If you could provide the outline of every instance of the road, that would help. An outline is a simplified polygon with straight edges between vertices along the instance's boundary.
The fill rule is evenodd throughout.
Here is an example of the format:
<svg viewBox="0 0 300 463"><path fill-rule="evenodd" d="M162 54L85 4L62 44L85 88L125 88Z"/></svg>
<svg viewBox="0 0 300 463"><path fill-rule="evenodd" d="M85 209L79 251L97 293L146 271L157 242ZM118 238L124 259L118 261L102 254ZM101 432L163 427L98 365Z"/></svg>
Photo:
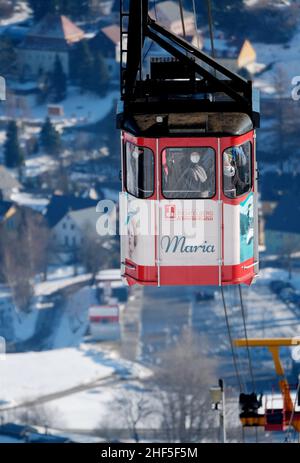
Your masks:
<svg viewBox="0 0 300 463"><path fill-rule="evenodd" d="M215 299L211 301L196 302L195 295L199 288L188 287L158 288L147 287L138 290L137 295L128 305L127 311L136 322L128 327L123 328L123 342L120 348L120 354L131 361L138 360L148 364L158 363L160 352L169 346L177 339L185 326L189 326L204 339L205 348L203 354L216 358L219 364L219 372L229 385L235 387L236 383L221 296L218 288L208 289L215 293ZM299 317L300 313L292 307L288 307L271 292L266 282L260 280L255 286L242 288L246 315L248 337L276 337L281 336L292 337L300 334ZM251 354L255 376L258 384L262 387L273 385L277 382L271 357L266 349L252 349ZM231 329L233 338L241 338L245 336L239 301L238 288L225 288L226 298ZM246 349L240 349L236 354L245 385L249 384L250 379L248 359ZM283 349L282 356L283 361L288 373L290 370L290 353L289 349ZM129 338L131 349L127 348Z"/></svg>

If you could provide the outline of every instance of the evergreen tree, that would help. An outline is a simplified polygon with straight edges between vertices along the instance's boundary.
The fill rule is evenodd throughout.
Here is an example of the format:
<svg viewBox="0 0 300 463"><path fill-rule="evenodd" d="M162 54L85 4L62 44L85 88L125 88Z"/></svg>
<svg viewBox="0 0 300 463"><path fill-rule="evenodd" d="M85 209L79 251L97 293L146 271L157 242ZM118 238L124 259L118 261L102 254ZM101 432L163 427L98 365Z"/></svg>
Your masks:
<svg viewBox="0 0 300 463"><path fill-rule="evenodd" d="M29 0L29 3L34 13L35 20L40 20L44 16L49 13L55 13L55 12L76 18L80 18L89 14L90 10L90 0Z"/></svg>
<svg viewBox="0 0 300 463"><path fill-rule="evenodd" d="M109 75L107 66L105 61L101 53L97 53L94 60L93 73L93 88L92 88L98 95L103 96L107 93L107 89L109 80Z"/></svg>
<svg viewBox="0 0 300 463"><path fill-rule="evenodd" d="M213 17L214 22L219 25L226 30L230 29L234 35L236 29L233 25L235 24L239 29L239 21L244 22L244 18L245 8L244 0L217 0L212 3Z"/></svg>
<svg viewBox="0 0 300 463"><path fill-rule="evenodd" d="M93 90L94 86L94 80L93 76L94 68L94 59L89 47L88 43L85 41L81 41L78 45L76 52L74 56L74 64L77 63L76 70L74 65L74 70L75 71L77 80L82 90Z"/></svg>
<svg viewBox="0 0 300 463"><path fill-rule="evenodd" d="M7 136L4 148L5 164L7 167L11 168L20 167L23 162L23 154L20 146L18 132L18 128L16 123L17 122L13 121L9 123L7 130Z"/></svg>
<svg viewBox="0 0 300 463"><path fill-rule="evenodd" d="M112 11L117 12L119 13L120 9L120 1L118 0L114 0L113 7L112 6ZM152 6L150 2L150 7Z"/></svg>
<svg viewBox="0 0 300 463"><path fill-rule="evenodd" d="M50 154L59 154L61 150L61 138L59 133L51 122L50 118L48 116L42 128L40 136L40 142L44 149Z"/></svg>
<svg viewBox="0 0 300 463"><path fill-rule="evenodd" d="M33 11L35 19L38 21L42 18L47 14L50 13L55 13L57 10L59 13L59 5L61 2L61 0L29 0L29 4Z"/></svg>
<svg viewBox="0 0 300 463"><path fill-rule="evenodd" d="M81 41L74 52L71 59L71 74L74 80L80 87L84 91L92 91L101 96L106 95L109 79L109 75L106 63L101 53L96 53L94 57L87 41ZM81 66L77 66L79 62Z"/></svg>
<svg viewBox="0 0 300 463"><path fill-rule="evenodd" d="M230 12L237 11L241 12L244 8L244 0L218 0L214 2L212 2L212 6L215 11L218 12L226 14L226 13Z"/></svg>
<svg viewBox="0 0 300 463"><path fill-rule="evenodd" d="M89 14L90 10L90 1L88 0L61 0L61 10L65 12L63 13L72 16L70 17L77 18L85 17Z"/></svg>
<svg viewBox="0 0 300 463"><path fill-rule="evenodd" d="M66 96L67 88L67 77L63 69L62 64L58 56L56 56L56 58L54 66L54 70L52 74L52 84L55 94L55 101L58 102L62 101Z"/></svg>
<svg viewBox="0 0 300 463"><path fill-rule="evenodd" d="M4 36L0 38L0 55L1 69L2 75L4 75L8 72L9 72L13 71L16 67L16 58L17 60L15 49L13 44L10 39Z"/></svg>

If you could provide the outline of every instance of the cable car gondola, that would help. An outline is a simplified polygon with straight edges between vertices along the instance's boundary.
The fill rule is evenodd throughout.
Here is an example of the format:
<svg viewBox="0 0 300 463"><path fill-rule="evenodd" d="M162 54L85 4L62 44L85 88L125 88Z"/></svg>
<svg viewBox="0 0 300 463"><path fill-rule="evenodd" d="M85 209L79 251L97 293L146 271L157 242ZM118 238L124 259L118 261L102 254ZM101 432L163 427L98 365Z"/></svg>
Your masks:
<svg viewBox="0 0 300 463"><path fill-rule="evenodd" d="M250 82L230 71L183 39L175 35L157 23L148 13L148 0L130 0L129 12L125 12L121 0L121 99L118 111L118 125L122 134L122 192L120 198L120 214L122 261L122 276L128 284L163 286L182 285L234 285L244 283L250 285L258 274L258 225L256 144L255 129L260 126L259 99ZM150 74L143 75L143 51L146 39L154 42L167 52L168 57L151 59Z"/></svg>
<svg viewBox="0 0 300 463"><path fill-rule="evenodd" d="M246 394L244 393L240 394L240 420L243 427L262 427L267 431L286 431L292 426L296 432L300 432L300 384L299 382L294 399L291 395L291 388L285 376L285 373L280 358L279 347L292 346L300 346L300 338L278 338L276 339L239 339L234 341L235 347L245 347L248 349L252 347L264 347L268 348L273 358L276 373L279 379L279 388L281 393L281 397L268 396L263 399L263 395L257 397L256 393Z"/></svg>

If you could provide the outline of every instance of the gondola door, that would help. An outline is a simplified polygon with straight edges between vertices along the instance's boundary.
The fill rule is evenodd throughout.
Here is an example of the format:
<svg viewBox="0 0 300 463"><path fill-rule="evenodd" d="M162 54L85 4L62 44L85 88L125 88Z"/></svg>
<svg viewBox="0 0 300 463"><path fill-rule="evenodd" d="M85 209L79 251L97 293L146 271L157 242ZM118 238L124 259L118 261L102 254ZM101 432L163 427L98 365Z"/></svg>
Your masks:
<svg viewBox="0 0 300 463"><path fill-rule="evenodd" d="M258 229L257 190L256 173L255 138L253 132L239 137L228 137L221 139L221 160L223 172L222 177L222 197L224 205L224 234L223 238L224 246L224 262L222 278L224 284L234 284L243 283L250 284L258 273Z"/></svg>
<svg viewBox="0 0 300 463"><path fill-rule="evenodd" d="M222 243L222 206L219 196L218 140L214 138L170 138L157 140L157 149L159 162L156 170L157 184L159 228L157 238L158 285L219 285L221 281Z"/></svg>
<svg viewBox="0 0 300 463"><path fill-rule="evenodd" d="M123 181L123 190L120 196L120 224L122 276L129 285L137 284L148 285L157 285L158 281L157 270L156 229L156 213L157 209L156 200L156 192L157 188L156 181L156 144L154 139L137 139L124 132L122 145L123 171L122 175Z"/></svg>

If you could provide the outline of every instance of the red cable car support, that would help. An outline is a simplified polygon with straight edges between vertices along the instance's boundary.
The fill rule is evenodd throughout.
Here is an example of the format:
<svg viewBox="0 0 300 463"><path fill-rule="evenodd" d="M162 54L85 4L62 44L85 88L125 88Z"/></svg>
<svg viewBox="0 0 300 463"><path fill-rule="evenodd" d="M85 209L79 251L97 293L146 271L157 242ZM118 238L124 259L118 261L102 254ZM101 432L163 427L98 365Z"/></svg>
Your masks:
<svg viewBox="0 0 300 463"><path fill-rule="evenodd" d="M296 401L300 404L299 387L299 383L297 388L295 401L292 400L290 387L285 375L283 367L280 360L280 347L300 345L300 338L278 338L276 339L239 339L234 341L235 347L267 347L272 356L276 373L279 379L278 381L282 399L282 406L274 408L272 397L271 407L268 407L268 401L266 400L264 411L263 408L262 396L259 400L255 394L240 394L240 403L241 411L240 418L241 422L244 427L263 427L268 431L281 431L288 430L292 426L296 432L300 433L300 411L296 409Z"/></svg>

